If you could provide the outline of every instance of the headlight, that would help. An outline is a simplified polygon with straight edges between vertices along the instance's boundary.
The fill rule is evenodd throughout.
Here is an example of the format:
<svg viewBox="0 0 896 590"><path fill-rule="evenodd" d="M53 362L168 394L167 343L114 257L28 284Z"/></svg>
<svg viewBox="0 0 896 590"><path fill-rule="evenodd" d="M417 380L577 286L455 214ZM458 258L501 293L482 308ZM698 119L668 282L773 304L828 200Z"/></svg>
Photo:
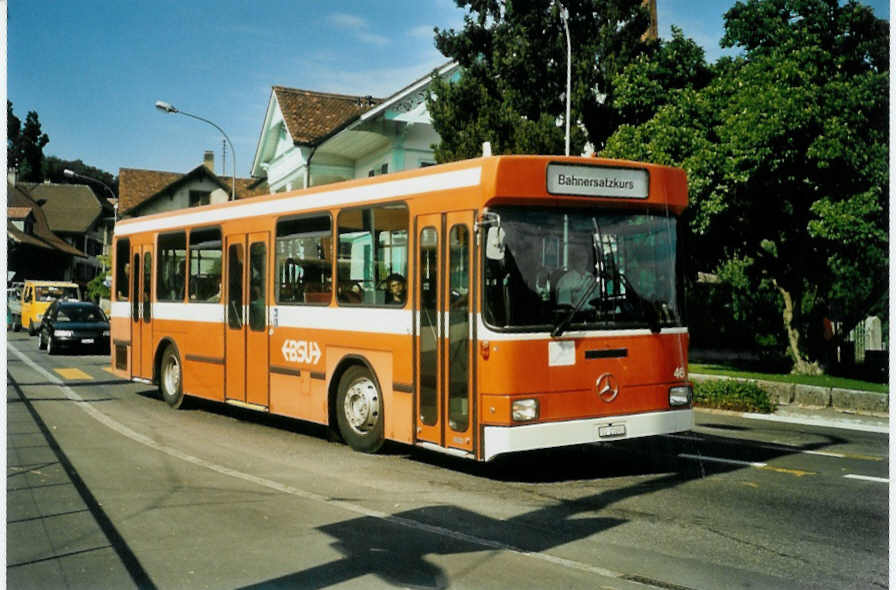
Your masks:
<svg viewBox="0 0 896 590"><path fill-rule="evenodd" d="M671 387L669 391L669 400L670 406L683 406L690 405L693 397L693 392L691 386L687 385L688 386L679 386Z"/></svg>
<svg viewBox="0 0 896 590"><path fill-rule="evenodd" d="M73 335L73 331L71 330L54 330L53 335L56 337L72 337Z"/></svg>
<svg viewBox="0 0 896 590"><path fill-rule="evenodd" d="M512 406L512 417L513 421L522 422L531 421L537 419L539 414L538 400L534 399L523 399L513 401Z"/></svg>
<svg viewBox="0 0 896 590"><path fill-rule="evenodd" d="M104 337L108 337L110 336L110 332L109 330L105 330L102 332L102 336Z"/></svg>

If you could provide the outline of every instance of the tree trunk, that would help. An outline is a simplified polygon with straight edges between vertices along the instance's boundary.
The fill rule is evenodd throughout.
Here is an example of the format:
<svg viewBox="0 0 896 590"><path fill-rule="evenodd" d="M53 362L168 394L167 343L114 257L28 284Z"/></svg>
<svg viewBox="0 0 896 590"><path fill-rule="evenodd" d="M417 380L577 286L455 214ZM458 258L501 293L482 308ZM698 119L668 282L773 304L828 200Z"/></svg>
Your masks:
<svg viewBox="0 0 896 590"><path fill-rule="evenodd" d="M810 362L806 354L801 351L799 329L798 322L795 321L795 316L800 315L795 312L793 297L790 292L774 281L775 286L781 294L784 301L784 309L782 313L783 324L788 340L789 349L794 361L792 373L806 375L818 375L822 374L822 370L817 363Z"/></svg>

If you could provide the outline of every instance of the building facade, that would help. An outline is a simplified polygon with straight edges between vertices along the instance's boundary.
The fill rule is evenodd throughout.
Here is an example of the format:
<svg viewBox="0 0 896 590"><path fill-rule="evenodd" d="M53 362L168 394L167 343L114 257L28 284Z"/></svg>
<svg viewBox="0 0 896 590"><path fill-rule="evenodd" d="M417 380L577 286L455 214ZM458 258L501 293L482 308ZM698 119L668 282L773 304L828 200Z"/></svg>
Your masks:
<svg viewBox="0 0 896 590"><path fill-rule="evenodd" d="M428 74L387 98L333 94L277 86L273 87L251 170L252 177L266 179L271 192L280 192L426 166L435 163L432 146L441 140L433 128L425 103L431 78ZM438 69L439 76L449 78L458 74L458 64L450 63Z"/></svg>

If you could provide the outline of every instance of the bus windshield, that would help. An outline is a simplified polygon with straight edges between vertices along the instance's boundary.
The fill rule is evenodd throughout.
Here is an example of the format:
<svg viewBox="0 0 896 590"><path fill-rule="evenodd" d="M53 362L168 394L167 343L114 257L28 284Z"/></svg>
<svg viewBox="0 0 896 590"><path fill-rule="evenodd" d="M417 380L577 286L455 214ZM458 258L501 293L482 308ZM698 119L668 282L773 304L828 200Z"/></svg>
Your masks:
<svg viewBox="0 0 896 590"><path fill-rule="evenodd" d="M483 318L491 326L502 329L533 331L547 330L558 337L564 330L649 328L656 332L663 326L682 326L680 279L677 270L677 218L659 213L593 209L504 206L488 209L500 218L500 256L486 246Z"/></svg>

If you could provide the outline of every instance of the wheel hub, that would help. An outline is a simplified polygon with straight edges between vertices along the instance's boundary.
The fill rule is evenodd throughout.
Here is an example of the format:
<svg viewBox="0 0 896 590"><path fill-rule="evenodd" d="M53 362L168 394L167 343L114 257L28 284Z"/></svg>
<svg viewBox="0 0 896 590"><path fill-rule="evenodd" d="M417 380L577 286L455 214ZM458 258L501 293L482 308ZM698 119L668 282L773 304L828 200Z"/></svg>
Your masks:
<svg viewBox="0 0 896 590"><path fill-rule="evenodd" d="M165 368L165 383L167 392L171 395L176 394L179 381L180 381L180 371L179 364L175 358L171 357L168 361Z"/></svg>
<svg viewBox="0 0 896 590"><path fill-rule="evenodd" d="M361 434L366 433L376 425L380 410L378 392L373 382L365 378L357 381L350 386L345 397L344 410L346 418L352 429Z"/></svg>

